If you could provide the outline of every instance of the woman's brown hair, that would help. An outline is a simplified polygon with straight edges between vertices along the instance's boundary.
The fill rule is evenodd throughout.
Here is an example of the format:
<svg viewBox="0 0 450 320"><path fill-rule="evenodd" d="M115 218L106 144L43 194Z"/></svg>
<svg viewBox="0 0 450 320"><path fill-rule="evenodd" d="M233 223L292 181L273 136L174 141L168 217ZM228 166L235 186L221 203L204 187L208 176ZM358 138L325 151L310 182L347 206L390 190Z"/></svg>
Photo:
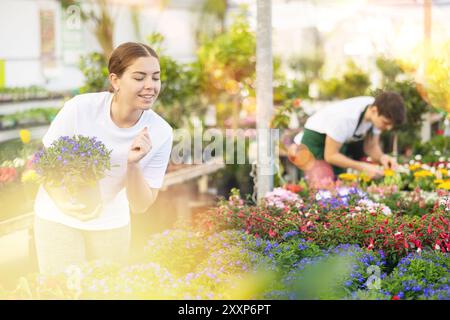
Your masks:
<svg viewBox="0 0 450 320"><path fill-rule="evenodd" d="M128 67L138 58L143 57L147 57L152 56L159 60L157 53L149 46L145 44L133 42L127 42L120 45L113 51L109 60L108 67L109 74L114 73L120 78ZM110 85L109 89L110 93L114 91L113 87Z"/></svg>

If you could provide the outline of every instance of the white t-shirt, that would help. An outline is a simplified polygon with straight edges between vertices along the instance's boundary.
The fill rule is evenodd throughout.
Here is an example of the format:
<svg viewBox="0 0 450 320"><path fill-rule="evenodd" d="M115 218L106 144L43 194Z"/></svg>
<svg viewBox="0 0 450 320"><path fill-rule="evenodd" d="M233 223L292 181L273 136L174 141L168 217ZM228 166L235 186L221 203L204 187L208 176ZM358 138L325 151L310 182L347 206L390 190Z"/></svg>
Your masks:
<svg viewBox="0 0 450 320"><path fill-rule="evenodd" d="M333 139L340 143L346 143L358 140L353 138L354 133L359 136L365 136L372 125L370 122L362 121L356 132L355 131L361 114L367 106L372 104L374 102L374 98L369 96L361 96L340 101L329 105L318 111L308 118L307 122L305 124L305 128L311 130L330 136ZM373 132L376 136L380 134L380 130L373 128Z"/></svg>
<svg viewBox="0 0 450 320"><path fill-rule="evenodd" d="M62 136L71 136L77 134L91 137L95 136L99 141L103 142L108 150L112 150L111 155L111 170L107 171L106 176L99 181L100 191L102 199L102 210L98 218L86 221L82 221L67 215L59 210L42 185L39 187L34 206L35 213L38 217L63 224L71 227L86 230L104 230L117 228L125 226L130 222L130 216L129 205L126 194L125 183L128 153L133 141L143 128L147 127L152 143L152 149L139 163L146 181L151 188L161 188L172 149L173 131L170 125L152 110L144 111L137 123L129 128L120 128L111 120L110 111L113 94L109 92L102 92L78 95L66 102L51 124L42 141L45 147L49 147L53 141Z"/></svg>

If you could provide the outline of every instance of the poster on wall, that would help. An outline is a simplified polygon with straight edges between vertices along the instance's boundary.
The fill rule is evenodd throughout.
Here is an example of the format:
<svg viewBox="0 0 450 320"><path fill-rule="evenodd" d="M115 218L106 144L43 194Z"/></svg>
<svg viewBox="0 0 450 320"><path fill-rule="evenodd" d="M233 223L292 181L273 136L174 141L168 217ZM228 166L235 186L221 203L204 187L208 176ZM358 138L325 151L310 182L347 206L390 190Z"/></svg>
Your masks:
<svg viewBox="0 0 450 320"><path fill-rule="evenodd" d="M55 16L54 11L50 10L40 10L40 33L41 43L40 41L41 49L41 61L43 69L50 69L56 67L56 54L55 31Z"/></svg>

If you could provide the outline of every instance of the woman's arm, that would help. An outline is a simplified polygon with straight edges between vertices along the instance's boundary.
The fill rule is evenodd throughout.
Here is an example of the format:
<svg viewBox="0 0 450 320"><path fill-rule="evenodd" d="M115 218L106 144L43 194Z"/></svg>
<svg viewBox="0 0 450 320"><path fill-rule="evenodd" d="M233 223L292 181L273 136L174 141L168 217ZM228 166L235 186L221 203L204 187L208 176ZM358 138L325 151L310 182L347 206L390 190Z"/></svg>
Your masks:
<svg viewBox="0 0 450 320"><path fill-rule="evenodd" d="M157 197L158 193L158 189L150 188L145 180L140 167L139 167L138 163L128 163L127 169L126 180L126 186L127 198L128 198L131 211L135 213L142 213L146 211L153 204Z"/></svg>

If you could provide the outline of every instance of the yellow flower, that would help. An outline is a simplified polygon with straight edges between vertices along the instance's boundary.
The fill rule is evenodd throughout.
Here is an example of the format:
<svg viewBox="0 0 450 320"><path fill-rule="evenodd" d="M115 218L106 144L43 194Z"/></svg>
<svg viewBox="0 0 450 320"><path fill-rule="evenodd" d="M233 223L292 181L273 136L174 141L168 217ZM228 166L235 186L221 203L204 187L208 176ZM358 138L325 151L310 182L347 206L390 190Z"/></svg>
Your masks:
<svg viewBox="0 0 450 320"><path fill-rule="evenodd" d="M395 173L394 170L390 169L385 169L384 172L384 176L386 177L390 177L394 176Z"/></svg>
<svg viewBox="0 0 450 320"><path fill-rule="evenodd" d="M25 144L28 144L30 142L31 134L29 130L23 129L19 131L19 133L21 141Z"/></svg>
<svg viewBox="0 0 450 320"><path fill-rule="evenodd" d="M359 175L359 179L364 182L370 182L371 180L371 179L368 175L364 173L360 173Z"/></svg>
<svg viewBox="0 0 450 320"><path fill-rule="evenodd" d="M35 170L26 170L22 175L21 180L23 183L30 182L35 182L38 180L38 176Z"/></svg>
<svg viewBox="0 0 450 320"><path fill-rule="evenodd" d="M409 168L410 171L415 171L421 168L421 164L412 164L414 165L410 165Z"/></svg>
<svg viewBox="0 0 450 320"><path fill-rule="evenodd" d="M438 185L437 188L437 189L441 189L450 190L450 181L445 181L447 182L444 182Z"/></svg>
<svg viewBox="0 0 450 320"><path fill-rule="evenodd" d="M357 175L348 173L343 173L338 175L339 179L347 181L355 181L357 179Z"/></svg>
<svg viewBox="0 0 450 320"><path fill-rule="evenodd" d="M447 176L448 174L448 170L444 168L440 168L439 170L438 168L438 172L442 174L442 176Z"/></svg>
<svg viewBox="0 0 450 320"><path fill-rule="evenodd" d="M414 173L414 177L417 179L420 178L424 178L428 177L433 176L433 173L429 172L431 171L425 170L421 170L419 171L418 171Z"/></svg>
<svg viewBox="0 0 450 320"><path fill-rule="evenodd" d="M435 179L434 182L436 184L440 184L444 183L444 180L440 179Z"/></svg>

